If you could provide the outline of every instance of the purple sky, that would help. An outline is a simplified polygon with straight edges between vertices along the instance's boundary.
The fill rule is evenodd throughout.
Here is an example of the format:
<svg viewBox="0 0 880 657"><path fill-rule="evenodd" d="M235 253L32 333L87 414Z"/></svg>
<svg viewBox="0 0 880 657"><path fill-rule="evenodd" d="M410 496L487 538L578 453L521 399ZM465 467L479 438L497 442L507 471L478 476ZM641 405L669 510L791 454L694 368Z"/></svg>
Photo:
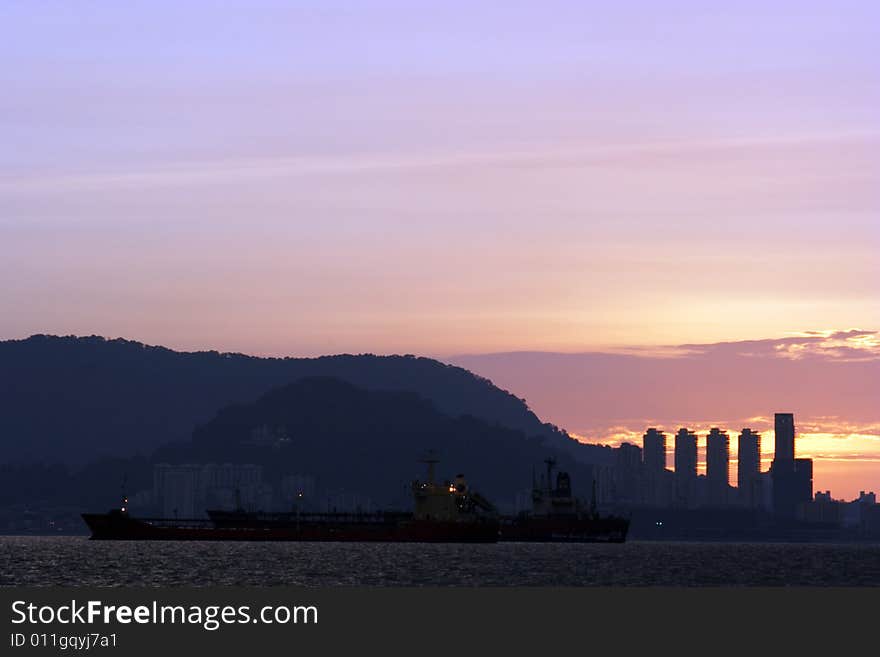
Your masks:
<svg viewBox="0 0 880 657"><path fill-rule="evenodd" d="M875 2L441 2L11 2L0 4L0 339L41 333L118 335L179 348L305 355L338 352L407 352L441 356L517 351L592 352L631 346L774 339L804 331L880 328L880 70L880 5Z"/></svg>
<svg viewBox="0 0 880 657"><path fill-rule="evenodd" d="M0 334L14 338L41 331L122 335L189 348L208 346L262 353L313 353L372 350L445 354L526 349L577 351L600 345L663 344L771 337L797 330L880 326L877 213L880 166L880 8L874 2L708 3L436 3L166 3L152 2L3 2L0 80L0 280Z"/></svg>

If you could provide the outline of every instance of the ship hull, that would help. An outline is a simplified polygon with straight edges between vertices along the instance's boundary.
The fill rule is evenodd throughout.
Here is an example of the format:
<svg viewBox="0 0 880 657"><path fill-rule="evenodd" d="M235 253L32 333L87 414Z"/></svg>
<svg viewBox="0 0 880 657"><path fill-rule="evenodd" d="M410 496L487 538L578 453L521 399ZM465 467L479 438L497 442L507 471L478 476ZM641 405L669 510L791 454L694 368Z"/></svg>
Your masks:
<svg viewBox="0 0 880 657"><path fill-rule="evenodd" d="M581 517L526 517L507 518L501 524L499 541L512 542L564 542L587 543L625 543L630 521L624 518L609 517L603 518Z"/></svg>
<svg viewBox="0 0 880 657"><path fill-rule="evenodd" d="M345 542L434 542L489 543L496 542L500 536L498 522L443 522L408 520L369 522L307 522L278 525L217 526L209 521L174 521L167 519L138 519L118 514L83 514L82 518L92 532L91 540L160 540L183 541L322 541Z"/></svg>

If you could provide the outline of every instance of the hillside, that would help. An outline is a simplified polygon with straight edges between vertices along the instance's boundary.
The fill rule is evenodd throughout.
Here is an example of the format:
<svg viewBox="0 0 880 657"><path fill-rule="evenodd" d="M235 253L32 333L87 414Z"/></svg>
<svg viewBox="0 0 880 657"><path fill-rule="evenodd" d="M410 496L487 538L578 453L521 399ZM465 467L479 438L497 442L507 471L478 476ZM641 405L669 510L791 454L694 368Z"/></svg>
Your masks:
<svg viewBox="0 0 880 657"><path fill-rule="evenodd" d="M394 391L370 391L334 378L312 377L273 389L252 403L228 406L194 432L192 442L158 450L153 461L188 462L244 462L262 464L265 481L276 482L287 473L302 472L315 476L322 488L357 492L383 504L409 504L409 481L424 475L424 467L417 462L428 450L435 450L441 461L437 475L449 478L462 471L486 495L507 501L530 485L533 467L542 472L542 460L555 455L561 467L573 472L575 482L587 495L590 471L559 451L549 449L538 439L529 439L520 431L491 424L471 416L451 417L440 412L431 402L415 393Z"/></svg>
<svg viewBox="0 0 880 657"><path fill-rule="evenodd" d="M605 458L605 449L581 447L551 425L542 423L519 398L464 369L427 358L408 356L341 355L312 358L264 358L216 352L181 352L122 339L39 335L0 343L0 462L55 462L78 465L106 456L146 455L159 446L172 442L189 440L194 427L208 421L221 408L230 404L252 402L273 388L312 376L334 377L370 390L408 390L428 400L442 413L452 417L466 415L523 432L526 436L540 436L554 445Z"/></svg>

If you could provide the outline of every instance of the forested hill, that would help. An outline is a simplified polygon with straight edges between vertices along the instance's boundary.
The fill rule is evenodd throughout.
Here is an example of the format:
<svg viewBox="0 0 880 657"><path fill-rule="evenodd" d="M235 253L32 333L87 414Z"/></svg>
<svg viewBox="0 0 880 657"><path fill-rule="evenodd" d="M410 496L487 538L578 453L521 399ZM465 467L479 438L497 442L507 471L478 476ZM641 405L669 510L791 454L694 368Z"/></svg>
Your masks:
<svg viewBox="0 0 880 657"><path fill-rule="evenodd" d="M0 462L55 462L78 465L104 456L146 454L162 444L189 440L195 427L210 420L219 409L230 404L252 402L273 388L308 377L334 377L368 390L411 391L430 401L438 411L453 418L466 415L522 432L529 437L541 436L551 445L564 448L574 442L550 424L542 423L523 400L464 369L427 358L410 356L338 355L309 358L265 358L211 351L182 352L123 339L36 335L26 339L0 342ZM594 447L597 460L608 458L603 448Z"/></svg>

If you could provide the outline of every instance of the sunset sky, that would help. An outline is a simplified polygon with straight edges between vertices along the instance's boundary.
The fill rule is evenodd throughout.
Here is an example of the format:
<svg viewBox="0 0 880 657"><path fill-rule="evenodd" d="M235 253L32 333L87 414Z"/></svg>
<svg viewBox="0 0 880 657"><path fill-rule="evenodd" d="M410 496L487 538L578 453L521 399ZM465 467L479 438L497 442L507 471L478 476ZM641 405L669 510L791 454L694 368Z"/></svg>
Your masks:
<svg viewBox="0 0 880 657"><path fill-rule="evenodd" d="M537 363L508 352L551 352L568 364L597 365L583 354L630 354L634 377L646 363L659 381L676 370L652 370L657 361L687 361L679 346L830 336L855 329L867 332L835 339L858 346L869 373L877 373L880 304L880 4L874 2L424 2L12 2L0 4L0 340L40 333L121 336L182 349L217 349L267 355L312 355L341 352L418 353L469 364L533 403L540 415L594 441L616 440L652 419L699 424L755 418L794 408L814 433L815 454L845 443L832 489L880 488L880 428L875 377L866 375L861 410L850 408L836 352L809 355L810 376L834 375L814 405L782 393L787 409L771 394L726 411L724 386L700 406L669 398L665 415L652 402L651 390L628 396L616 417L582 400L600 389L576 380L568 395L558 384L535 390ZM797 356L784 349L751 357L749 376L760 376L766 363ZM710 346L697 358L732 364ZM860 416L815 410L819 402Z"/></svg>
<svg viewBox="0 0 880 657"><path fill-rule="evenodd" d="M524 399L539 416L550 420L584 441L616 445L626 441L642 446L642 436L649 425L667 431L668 467L672 468L673 433L681 426L697 431L701 471L704 465L705 436L713 425L729 431L731 455L735 460L738 434L745 426L762 432L763 470L768 470L774 449L774 412L795 413L797 457L814 458L814 490L830 490L836 498L853 499L862 490L880 490L880 333L854 330L842 332L821 332L776 339L670 347L659 349L632 348L609 352L566 353L522 352L452 357L451 361L486 376ZM732 463L729 480L736 485L736 466Z"/></svg>

